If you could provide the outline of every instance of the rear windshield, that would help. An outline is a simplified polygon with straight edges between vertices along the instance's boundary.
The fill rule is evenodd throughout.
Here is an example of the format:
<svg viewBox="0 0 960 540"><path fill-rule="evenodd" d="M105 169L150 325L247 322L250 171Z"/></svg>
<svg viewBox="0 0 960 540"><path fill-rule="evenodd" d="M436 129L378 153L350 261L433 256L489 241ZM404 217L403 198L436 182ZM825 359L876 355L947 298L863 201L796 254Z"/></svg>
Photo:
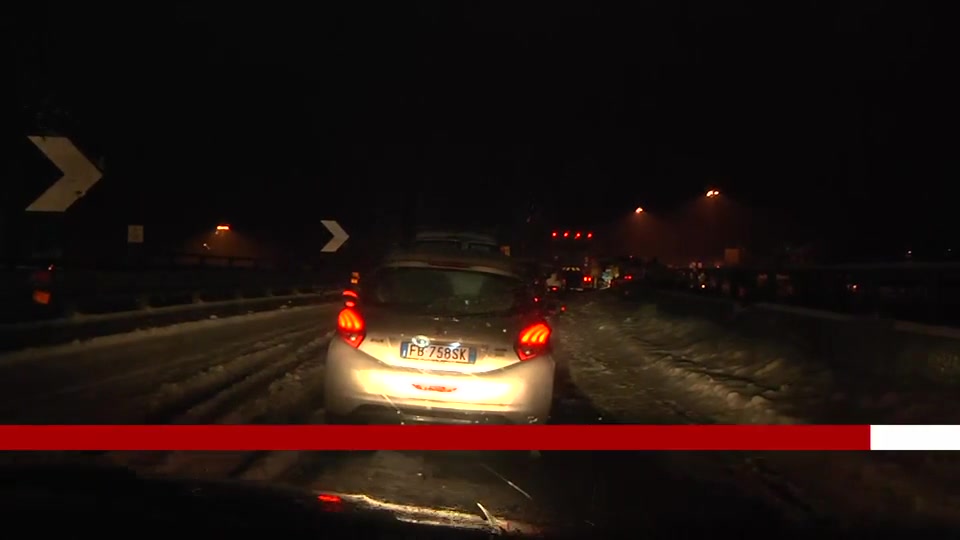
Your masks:
<svg viewBox="0 0 960 540"><path fill-rule="evenodd" d="M462 316L512 313L524 307L529 300L525 283L518 278L496 274L476 271L434 268L398 268L381 268L365 282L363 294L364 302L413 314L450 315Z"/></svg>

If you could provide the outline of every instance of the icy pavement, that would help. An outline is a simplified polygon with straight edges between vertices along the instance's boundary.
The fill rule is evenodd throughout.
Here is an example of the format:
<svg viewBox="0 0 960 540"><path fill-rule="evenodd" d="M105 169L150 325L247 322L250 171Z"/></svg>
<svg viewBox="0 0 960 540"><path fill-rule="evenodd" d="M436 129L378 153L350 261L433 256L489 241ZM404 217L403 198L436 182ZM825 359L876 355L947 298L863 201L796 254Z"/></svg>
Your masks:
<svg viewBox="0 0 960 540"><path fill-rule="evenodd" d="M612 295L595 294L571 300L567 315L557 323L557 345L570 360L569 370L574 383L599 409L625 423L843 423L869 416L874 424L892 420L881 413L889 411L894 392L864 393L875 386L860 384L856 389L862 394L851 396L840 389L843 376L831 372L825 366L776 341L758 342L731 334L719 326L700 319L660 315L655 307L624 303ZM960 479L956 453L874 454L773 453L744 455L730 466L750 472L777 491L827 514L835 506L866 518L878 512L914 514L919 519L960 520L960 500L954 487ZM958 411L956 396L945 403L939 393L906 410L913 416L920 411ZM904 408L894 408L895 418L904 419ZM858 491L856 498L849 494L854 485Z"/></svg>
<svg viewBox="0 0 960 540"><path fill-rule="evenodd" d="M932 498L934 487L918 489L916 479L880 460L866 460L855 454L774 454L670 452L548 452L541 455L475 452L141 452L68 456L80 460L102 459L149 474L262 482L365 495L389 502L476 513L480 506L500 520L534 523L627 524L639 531L675 530L682 526L766 527L823 520L837 511L876 524L875 512L898 516L906 511L937 517L948 516L949 493ZM198 322L10 355L0 360L0 421L12 423L323 423L322 398L325 354L338 304ZM707 363L693 353L699 330L675 325L656 335L657 323L584 298L584 305L571 305L570 315L556 322L557 358L562 367L554 419L558 423L627 422L664 423L804 421L789 402L833 381L822 370L801 368L790 356L761 379L742 357L736 378L727 376L720 351ZM646 324L648 341L629 338ZM861 496L853 497L836 486L855 486ZM802 385L792 379L805 377L813 383ZM43 455L44 459L66 459L65 455Z"/></svg>
<svg viewBox="0 0 960 540"><path fill-rule="evenodd" d="M434 452L112 452L31 455L31 459L105 461L151 475L264 482L368 496L393 504L419 506L480 515L480 507L501 523L570 524L605 526L626 521L638 530L656 530L698 526L748 528L756 522L771 529L784 521L778 504L737 483L742 479L697 454L570 453ZM21 423L323 423L322 399L325 355L338 305L283 310L136 332L86 342L17 353L0 361L0 422ZM596 422L601 416L586 396L565 380L560 391L557 422ZM5 454L0 465L20 458Z"/></svg>

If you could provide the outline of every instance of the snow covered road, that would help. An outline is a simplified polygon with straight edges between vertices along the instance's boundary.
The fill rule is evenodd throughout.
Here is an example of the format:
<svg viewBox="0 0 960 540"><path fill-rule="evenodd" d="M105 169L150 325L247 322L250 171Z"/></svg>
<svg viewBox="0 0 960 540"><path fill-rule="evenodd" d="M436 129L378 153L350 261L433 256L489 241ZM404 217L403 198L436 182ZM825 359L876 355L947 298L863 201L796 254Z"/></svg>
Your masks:
<svg viewBox="0 0 960 540"><path fill-rule="evenodd" d="M867 380L851 381L774 339L764 343L736 336L705 320L662 315L651 305L639 306L610 295L599 294L580 297L570 302L569 316L558 325L558 343L567 351L575 386L608 414L625 423L721 423L726 424L771 423L935 423L946 420L956 424L960 399L938 390L922 393L892 392ZM748 474L817 516L837 514L868 521L882 515L890 519L959 522L960 500L954 487L960 479L960 455L946 452L886 453L754 453L717 453L712 456L732 469L753 472Z"/></svg>
<svg viewBox="0 0 960 540"><path fill-rule="evenodd" d="M69 456L32 456L28 459L70 459L106 461L152 474L282 483L322 490L365 494L388 502L476 512L478 502L500 519L547 525L591 523L600 527L626 523L638 530L718 529L726 526L749 530L812 522L836 522L838 508L862 518L859 507L834 507L826 497L849 494L846 490L804 493L793 477L813 475L822 464L815 460L728 453L548 453L542 454L416 452L320 453L296 452L159 452ZM322 398L324 358L338 304L295 308L129 333L86 342L13 353L0 357L0 421L11 423L323 423ZM562 365L555 421L559 423L629 422L666 423L793 421L745 393L699 392L682 373L665 369L657 354L668 354L669 342L659 349L626 340L620 313L588 295L571 303L570 316L556 322L557 356ZM905 520L915 514L913 506L892 513ZM26 458L7 454L2 463ZM834 464L835 454L818 458Z"/></svg>

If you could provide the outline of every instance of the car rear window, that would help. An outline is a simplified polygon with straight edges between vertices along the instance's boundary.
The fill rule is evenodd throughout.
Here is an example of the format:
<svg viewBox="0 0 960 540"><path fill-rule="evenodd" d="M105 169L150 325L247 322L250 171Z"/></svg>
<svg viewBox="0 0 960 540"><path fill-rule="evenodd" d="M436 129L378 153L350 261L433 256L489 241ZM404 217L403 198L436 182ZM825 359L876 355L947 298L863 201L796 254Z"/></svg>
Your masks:
<svg viewBox="0 0 960 540"><path fill-rule="evenodd" d="M525 283L519 278L493 273L479 271L438 268L392 267L378 270L366 282L363 293L364 302L414 314L459 315L505 314L517 311L526 305L528 293Z"/></svg>

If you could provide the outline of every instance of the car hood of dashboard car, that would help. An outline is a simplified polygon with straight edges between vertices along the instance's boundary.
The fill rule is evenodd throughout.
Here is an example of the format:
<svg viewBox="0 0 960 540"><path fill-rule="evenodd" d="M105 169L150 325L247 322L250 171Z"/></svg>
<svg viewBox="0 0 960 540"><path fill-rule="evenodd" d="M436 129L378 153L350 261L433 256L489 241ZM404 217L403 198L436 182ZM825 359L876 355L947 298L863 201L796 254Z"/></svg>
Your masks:
<svg viewBox="0 0 960 540"><path fill-rule="evenodd" d="M74 532L120 533L129 534L132 529L153 533L227 534L253 530L269 530L273 535L284 536L285 532L332 538L390 537L395 538L488 538L492 535L511 537L554 537L543 530L498 521L478 507L476 515L385 503L361 495L339 494L237 481L186 480L140 476L126 469L108 466L70 465L0 467L0 498L7 527L23 524L35 533L52 532L68 528Z"/></svg>

